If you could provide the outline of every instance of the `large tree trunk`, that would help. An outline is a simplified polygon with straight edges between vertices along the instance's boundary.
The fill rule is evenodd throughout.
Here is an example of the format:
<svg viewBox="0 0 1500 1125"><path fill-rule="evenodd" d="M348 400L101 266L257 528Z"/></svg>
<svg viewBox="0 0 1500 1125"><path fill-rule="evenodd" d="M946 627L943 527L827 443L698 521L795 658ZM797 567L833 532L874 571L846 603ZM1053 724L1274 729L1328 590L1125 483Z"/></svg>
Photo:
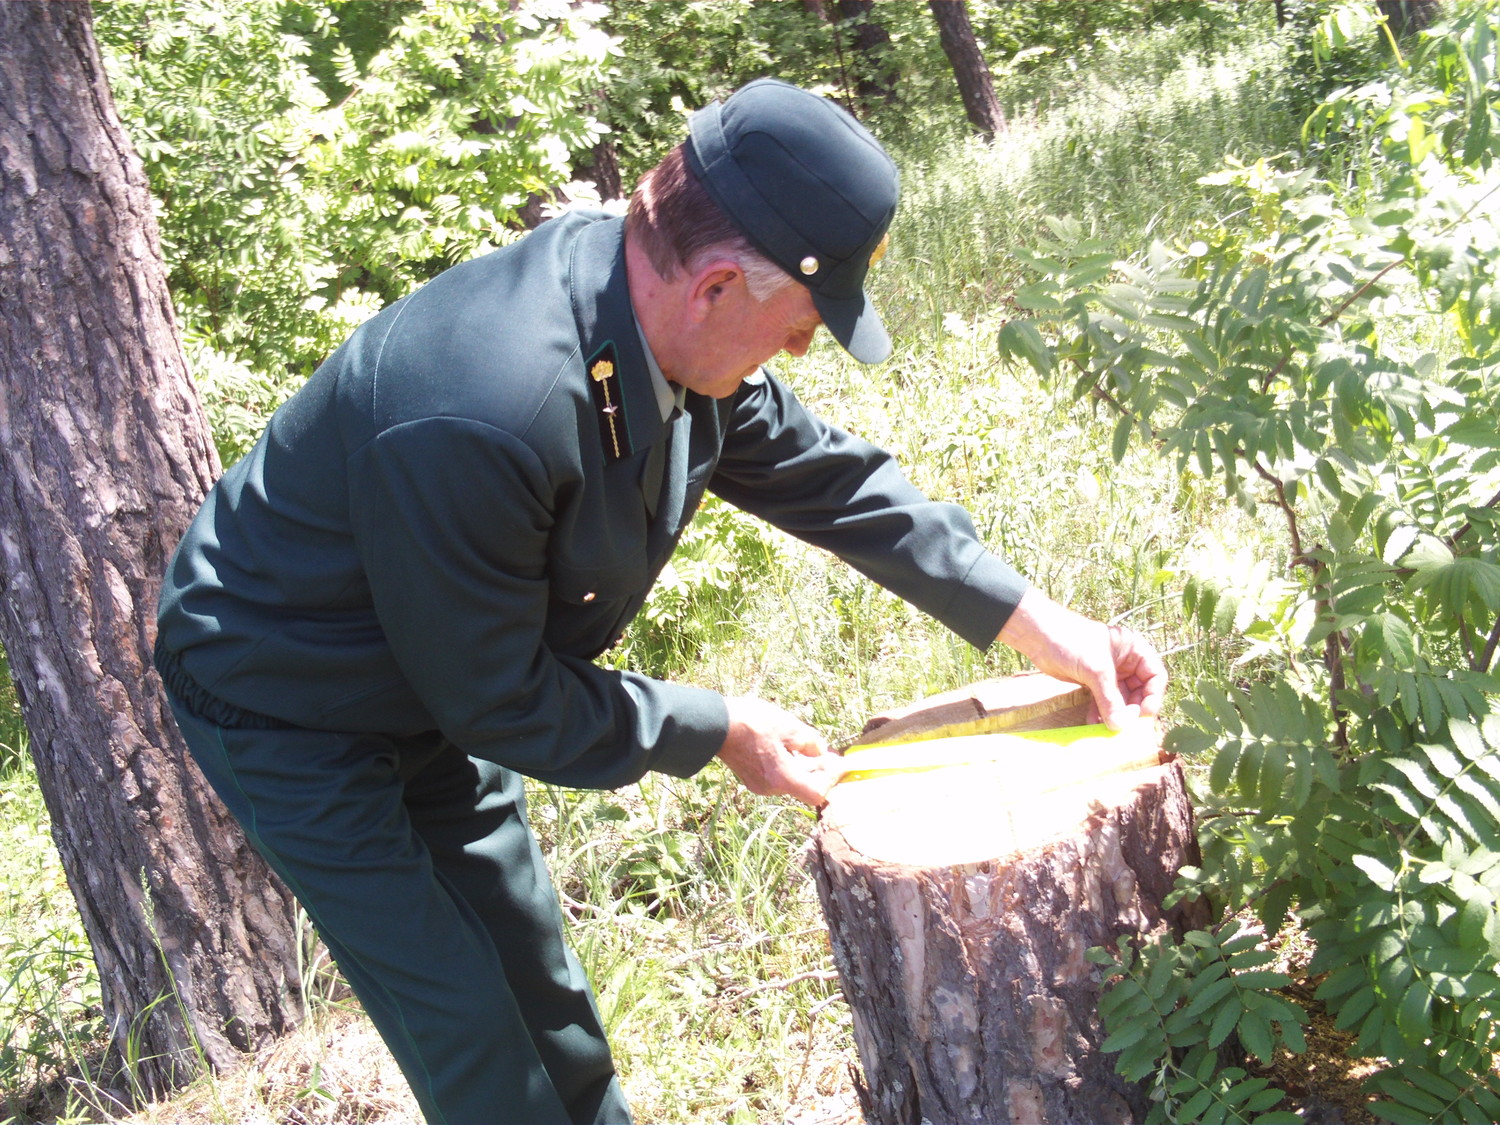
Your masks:
<svg viewBox="0 0 1500 1125"><path fill-rule="evenodd" d="M1115 1075L1098 1014L1100 973L1085 957L1090 946L1113 946L1117 936L1200 926L1206 906L1165 913L1161 905L1182 865L1199 861L1181 764L1163 759L1150 725L1130 735L1071 746L1011 747L999 761L906 772L872 772L834 787L813 840L812 863L854 1028L864 1079L860 1095L867 1120L877 1125L960 1123L1121 1122L1144 1119L1145 1091ZM938 697L867 731L866 739L899 737L964 720L993 719L1021 730L1081 724L1087 699L1080 690L1040 675L990 682ZM983 736L861 751L850 761L943 760L961 743L982 758L998 740Z"/></svg>
<svg viewBox="0 0 1500 1125"><path fill-rule="evenodd" d="M975 38L969 17L966 0L929 0L929 6L938 25L941 45L952 66L968 118L976 131L989 140L1006 129L1004 113L995 94L992 75Z"/></svg>
<svg viewBox="0 0 1500 1125"><path fill-rule="evenodd" d="M612 134L603 137L593 146L587 158L578 162L574 169L574 176L577 180L594 182L601 201L612 201L626 198L619 165L617 149Z"/></svg>
<svg viewBox="0 0 1500 1125"><path fill-rule="evenodd" d="M623 185L613 131L599 138L587 156L576 159L573 168L573 180L586 181L595 183L601 201L612 201L627 198L627 191ZM601 87L596 93L589 110L607 121L608 90Z"/></svg>
<svg viewBox="0 0 1500 1125"><path fill-rule="evenodd" d="M199 1059L221 1068L299 1020L301 1004L292 902L208 791L188 759L150 663L157 587L171 551L219 468L177 338L146 181L117 119L91 31L87 3L14 0L0 5L0 588L0 641L9 657L57 847L94 951L113 1040L139 1060L135 1080L153 1093L199 1069Z"/></svg>

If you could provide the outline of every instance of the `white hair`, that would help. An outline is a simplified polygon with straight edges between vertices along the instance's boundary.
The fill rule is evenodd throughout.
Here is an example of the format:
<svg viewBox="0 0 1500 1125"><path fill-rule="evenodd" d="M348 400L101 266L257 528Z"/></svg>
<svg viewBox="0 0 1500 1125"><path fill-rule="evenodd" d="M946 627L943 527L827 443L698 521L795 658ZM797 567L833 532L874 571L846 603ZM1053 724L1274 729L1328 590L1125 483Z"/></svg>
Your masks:
<svg viewBox="0 0 1500 1125"><path fill-rule="evenodd" d="M764 303L786 287L798 283L791 275L751 246L747 240L739 239L717 243L703 248L693 255L686 268L693 273L703 264L714 258L731 257L737 261L745 278L748 291L757 302Z"/></svg>

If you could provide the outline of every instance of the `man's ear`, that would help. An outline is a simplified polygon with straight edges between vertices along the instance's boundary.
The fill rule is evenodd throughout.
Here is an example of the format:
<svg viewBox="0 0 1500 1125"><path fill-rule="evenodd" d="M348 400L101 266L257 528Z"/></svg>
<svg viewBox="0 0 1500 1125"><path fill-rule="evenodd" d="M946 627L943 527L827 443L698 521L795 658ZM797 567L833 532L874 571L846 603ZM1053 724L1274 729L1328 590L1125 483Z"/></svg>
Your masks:
<svg viewBox="0 0 1500 1125"><path fill-rule="evenodd" d="M701 267L693 277L689 291L689 302L695 319L701 321L706 319L719 304L732 295L736 288L746 285L742 269L735 260L726 258L710 262Z"/></svg>

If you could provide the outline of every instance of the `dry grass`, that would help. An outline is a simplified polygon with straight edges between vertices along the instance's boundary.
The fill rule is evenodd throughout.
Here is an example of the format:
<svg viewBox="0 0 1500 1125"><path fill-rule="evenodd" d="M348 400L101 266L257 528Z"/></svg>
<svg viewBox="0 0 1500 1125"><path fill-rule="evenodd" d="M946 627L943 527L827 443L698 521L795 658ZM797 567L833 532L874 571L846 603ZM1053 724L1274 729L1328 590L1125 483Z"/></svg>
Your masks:
<svg viewBox="0 0 1500 1125"><path fill-rule="evenodd" d="M395 1125L422 1120L417 1106L395 1062L371 1024L352 1001L324 1010L311 1022L253 1058L238 1072L200 1081L172 1099L152 1103L129 1115L95 1117L121 1125L207 1125L229 1121L243 1125ZM838 1044L839 1036L825 1034L791 1043L799 1052L797 1092L783 1119L791 1125L859 1125L863 1121L854 1085L853 1056ZM621 1077L638 1123L678 1120L656 1116L651 1110L679 1101L681 1090L668 1097L656 1071L638 1069ZM834 1018L847 1021L847 1012L839 1011Z"/></svg>
<svg viewBox="0 0 1500 1125"><path fill-rule="evenodd" d="M188 1125L229 1121L250 1125L388 1125L422 1120L415 1101L394 1060L369 1021L355 1005L348 1003L328 1007L297 1031L250 1059L240 1071L196 1083L173 1099L157 1102L117 1121L131 1125Z"/></svg>

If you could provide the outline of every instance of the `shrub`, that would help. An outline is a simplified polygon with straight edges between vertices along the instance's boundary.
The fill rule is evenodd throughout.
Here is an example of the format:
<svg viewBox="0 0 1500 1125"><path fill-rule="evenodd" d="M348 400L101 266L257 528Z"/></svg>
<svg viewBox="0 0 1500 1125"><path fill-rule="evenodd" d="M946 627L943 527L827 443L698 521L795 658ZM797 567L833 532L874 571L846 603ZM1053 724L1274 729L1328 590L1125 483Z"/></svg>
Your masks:
<svg viewBox="0 0 1500 1125"><path fill-rule="evenodd" d="M1383 1056L1377 1111L1392 1121L1490 1121L1500 1114L1500 1083L1493 1074L1500 1033L1500 715L1492 713L1500 611L1500 301L1494 285L1500 250L1495 228L1500 89L1493 62L1498 13L1486 4L1433 31L1389 78L1333 92L1308 125L1318 140L1372 148L1379 174L1353 194L1271 161L1232 166L1212 180L1239 191L1252 228L1203 230L1123 263L1097 251L1074 224L1054 223L1056 242L1028 258L1036 279L1016 296L1035 316L1005 325L1000 350L1116 412L1115 456L1145 440L1186 471L1212 478L1247 509L1268 504L1283 517L1289 548L1277 571L1224 550L1214 571L1187 584L1184 604L1206 629L1245 637L1244 681L1201 683L1169 745L1211 759L1201 810L1204 868L1184 873L1182 893L1205 894L1277 935L1293 912L1317 945L1307 970L1339 1026L1357 1033L1356 1053ZM1157 1074L1157 1118L1189 1119L1204 1098L1245 1094L1231 1121L1264 1107L1264 1095L1202 1053L1228 1033L1204 995L1203 959L1158 953L1144 979L1129 951L1111 963L1122 988L1141 988L1160 1006L1115 1004L1114 1038L1133 1077ZM1297 1048L1271 981L1230 968L1232 988L1258 988L1237 1019L1242 1044L1264 1060L1278 1042ZM1195 947L1221 943L1223 931L1189 938Z"/></svg>

